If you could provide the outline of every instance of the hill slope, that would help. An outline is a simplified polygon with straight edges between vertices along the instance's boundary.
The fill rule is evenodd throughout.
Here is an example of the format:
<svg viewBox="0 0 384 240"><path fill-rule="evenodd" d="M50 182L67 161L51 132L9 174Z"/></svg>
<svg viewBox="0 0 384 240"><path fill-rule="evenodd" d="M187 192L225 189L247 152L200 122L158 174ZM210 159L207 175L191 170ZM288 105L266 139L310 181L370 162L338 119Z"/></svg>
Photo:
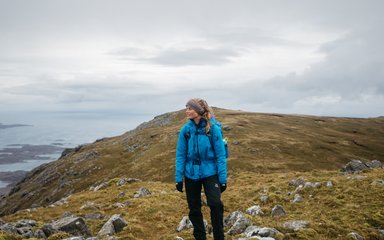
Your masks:
<svg viewBox="0 0 384 240"><path fill-rule="evenodd" d="M365 119L303 116L254 113L220 109L215 109L215 114L225 127L225 136L229 138L230 158L228 162L229 176L243 172L269 173L278 172L321 170L336 170L351 159L370 160L375 159L384 160L384 118ZM138 178L145 181L152 181L173 182L175 149L179 129L186 121L184 111L178 111L159 116L152 120L139 126L135 129L120 136L98 140L92 144L81 146L75 149L65 151L59 160L40 166L29 173L0 203L1 215L8 214L30 207L45 206L73 193L83 191L115 177L129 177Z"/></svg>

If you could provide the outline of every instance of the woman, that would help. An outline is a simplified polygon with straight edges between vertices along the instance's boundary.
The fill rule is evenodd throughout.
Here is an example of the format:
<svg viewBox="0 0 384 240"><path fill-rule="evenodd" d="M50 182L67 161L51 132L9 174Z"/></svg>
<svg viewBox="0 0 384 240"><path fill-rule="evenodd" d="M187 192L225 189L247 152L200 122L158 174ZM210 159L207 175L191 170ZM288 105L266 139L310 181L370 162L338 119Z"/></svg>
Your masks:
<svg viewBox="0 0 384 240"><path fill-rule="evenodd" d="M195 98L188 101L186 105L186 114L189 121L181 129L176 150L176 188L179 192L183 192L183 177L185 182L185 187L189 209L189 217L194 227L193 234L196 240L205 240L206 236L201 207L201 191L203 186L207 199L207 203L210 208L214 239L219 240L224 239L223 226L223 214L224 208L221 199L221 194L226 188L226 181L227 171L225 151L220 127L216 124L206 100Z"/></svg>

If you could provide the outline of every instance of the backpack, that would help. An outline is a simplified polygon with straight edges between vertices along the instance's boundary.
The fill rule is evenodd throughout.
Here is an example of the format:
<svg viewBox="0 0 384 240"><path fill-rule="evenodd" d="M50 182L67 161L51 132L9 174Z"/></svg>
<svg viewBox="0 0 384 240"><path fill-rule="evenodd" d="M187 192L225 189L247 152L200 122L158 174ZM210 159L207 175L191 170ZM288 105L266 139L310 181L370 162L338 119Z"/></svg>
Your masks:
<svg viewBox="0 0 384 240"><path fill-rule="evenodd" d="M224 136L223 130L221 122L218 121L214 118L212 118L211 123L213 125L217 125L220 129L222 136L225 152L225 157L227 158L229 157L228 140ZM213 141L213 134L209 134L207 135L209 138L211 146L214 151L214 155L215 153ZM185 137L188 142L190 138L190 133L189 131L183 136Z"/></svg>
<svg viewBox="0 0 384 240"><path fill-rule="evenodd" d="M225 156L227 159L229 155L228 144L228 140L225 136L224 138L223 128L221 122L217 121L215 118L211 118L214 120L212 124L213 125L217 125L220 129L222 136L225 152ZM209 140L210 138L211 145L214 151L213 139L212 141L213 137L212 135L214 134L209 134ZM211 121L212 123L212 120Z"/></svg>

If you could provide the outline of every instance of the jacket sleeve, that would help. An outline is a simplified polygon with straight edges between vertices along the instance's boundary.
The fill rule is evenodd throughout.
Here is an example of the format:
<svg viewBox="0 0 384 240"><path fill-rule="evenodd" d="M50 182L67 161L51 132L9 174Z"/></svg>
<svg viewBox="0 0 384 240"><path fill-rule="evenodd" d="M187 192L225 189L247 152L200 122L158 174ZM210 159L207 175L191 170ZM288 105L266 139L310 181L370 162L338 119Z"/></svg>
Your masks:
<svg viewBox="0 0 384 240"><path fill-rule="evenodd" d="M220 129L217 125L213 125L213 141L217 167L218 171L219 182L222 183L226 183L227 179L227 160L225 156L225 150L223 141L223 137Z"/></svg>
<svg viewBox="0 0 384 240"><path fill-rule="evenodd" d="M185 165L186 161L187 151L187 141L185 137L185 133L186 127L184 126L185 127L181 128L177 144L176 151L175 171L175 181L177 182L181 182L183 181Z"/></svg>

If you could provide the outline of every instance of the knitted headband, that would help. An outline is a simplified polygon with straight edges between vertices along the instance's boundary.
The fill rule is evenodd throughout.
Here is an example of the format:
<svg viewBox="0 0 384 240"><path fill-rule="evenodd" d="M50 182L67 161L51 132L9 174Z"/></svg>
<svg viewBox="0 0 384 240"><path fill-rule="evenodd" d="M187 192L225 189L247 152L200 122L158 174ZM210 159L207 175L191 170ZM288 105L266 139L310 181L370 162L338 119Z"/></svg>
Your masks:
<svg viewBox="0 0 384 240"><path fill-rule="evenodd" d="M192 99L187 102L186 106L191 108L196 111L199 115L203 115L206 111L204 109L196 100Z"/></svg>

